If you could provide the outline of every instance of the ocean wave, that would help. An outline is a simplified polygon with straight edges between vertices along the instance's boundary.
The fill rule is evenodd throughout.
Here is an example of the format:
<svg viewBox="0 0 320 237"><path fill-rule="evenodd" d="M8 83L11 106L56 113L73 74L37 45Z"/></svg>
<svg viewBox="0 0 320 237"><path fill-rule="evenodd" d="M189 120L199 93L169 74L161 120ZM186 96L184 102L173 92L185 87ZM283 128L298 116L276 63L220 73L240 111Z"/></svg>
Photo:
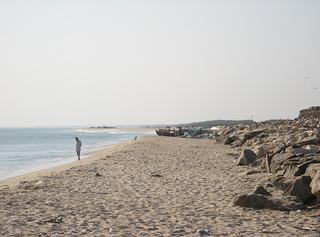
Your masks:
<svg viewBox="0 0 320 237"><path fill-rule="evenodd" d="M129 132L119 131L112 131L108 133L113 134L125 134Z"/></svg>
<svg viewBox="0 0 320 237"><path fill-rule="evenodd" d="M78 129L75 131L79 132L88 133L109 133L113 134L114 133L118 133L118 130L116 129Z"/></svg>

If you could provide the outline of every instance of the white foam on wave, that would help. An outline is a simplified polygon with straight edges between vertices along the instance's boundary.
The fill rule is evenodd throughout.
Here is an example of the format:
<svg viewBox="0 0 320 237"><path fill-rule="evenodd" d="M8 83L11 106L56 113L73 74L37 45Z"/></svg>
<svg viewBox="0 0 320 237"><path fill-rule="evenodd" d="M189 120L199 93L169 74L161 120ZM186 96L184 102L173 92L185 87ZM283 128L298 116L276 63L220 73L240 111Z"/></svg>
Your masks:
<svg viewBox="0 0 320 237"><path fill-rule="evenodd" d="M112 131L108 133L113 134L124 134L129 132L119 131Z"/></svg>
<svg viewBox="0 0 320 237"><path fill-rule="evenodd" d="M109 133L113 134L114 133L118 133L119 130L115 129L78 129L75 131L79 132L88 133Z"/></svg>

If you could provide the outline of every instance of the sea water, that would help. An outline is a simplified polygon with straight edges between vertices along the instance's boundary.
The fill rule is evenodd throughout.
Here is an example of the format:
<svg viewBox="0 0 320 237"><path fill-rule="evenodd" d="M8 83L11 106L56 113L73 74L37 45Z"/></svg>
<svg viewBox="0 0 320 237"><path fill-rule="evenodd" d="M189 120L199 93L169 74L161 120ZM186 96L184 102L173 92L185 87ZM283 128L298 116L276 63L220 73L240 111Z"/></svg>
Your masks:
<svg viewBox="0 0 320 237"><path fill-rule="evenodd" d="M77 160L75 149L75 137L79 137L82 142L82 155L86 155L110 145L124 141L134 139L135 136L140 137L153 134L153 131L136 131L121 129L91 129L69 128L0 128L0 180L2 180L31 172L71 162Z"/></svg>

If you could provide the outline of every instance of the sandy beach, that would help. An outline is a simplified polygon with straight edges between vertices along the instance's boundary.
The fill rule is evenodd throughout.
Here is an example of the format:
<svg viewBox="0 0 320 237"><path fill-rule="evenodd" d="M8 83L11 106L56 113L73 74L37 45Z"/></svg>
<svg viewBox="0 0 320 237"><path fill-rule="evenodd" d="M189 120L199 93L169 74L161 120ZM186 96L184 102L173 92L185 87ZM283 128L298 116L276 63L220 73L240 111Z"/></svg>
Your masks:
<svg viewBox="0 0 320 237"><path fill-rule="evenodd" d="M95 153L89 158L81 161L16 178L0 183L0 236L199 236L197 229L208 229L210 236L320 236L319 221L319 211L282 212L278 211L249 209L233 206L232 201L235 195L252 191L257 185L269 177L265 174L246 175L247 168L234 165L235 157L230 148L207 139L189 139L162 137L146 137L140 140L123 143Z"/></svg>

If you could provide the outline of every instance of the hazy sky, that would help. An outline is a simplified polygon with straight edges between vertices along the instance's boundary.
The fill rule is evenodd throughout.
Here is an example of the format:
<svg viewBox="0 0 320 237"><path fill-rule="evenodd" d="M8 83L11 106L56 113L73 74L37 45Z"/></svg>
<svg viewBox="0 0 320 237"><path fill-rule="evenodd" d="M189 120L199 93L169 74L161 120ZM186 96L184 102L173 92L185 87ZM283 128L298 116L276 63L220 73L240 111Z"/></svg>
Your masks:
<svg viewBox="0 0 320 237"><path fill-rule="evenodd" d="M205 0L111 1L74 0L28 1L0 0L0 126L127 124L168 123L218 119L248 119L252 115L255 120L296 117L299 110L320 103L320 0L220 0Z"/></svg>

